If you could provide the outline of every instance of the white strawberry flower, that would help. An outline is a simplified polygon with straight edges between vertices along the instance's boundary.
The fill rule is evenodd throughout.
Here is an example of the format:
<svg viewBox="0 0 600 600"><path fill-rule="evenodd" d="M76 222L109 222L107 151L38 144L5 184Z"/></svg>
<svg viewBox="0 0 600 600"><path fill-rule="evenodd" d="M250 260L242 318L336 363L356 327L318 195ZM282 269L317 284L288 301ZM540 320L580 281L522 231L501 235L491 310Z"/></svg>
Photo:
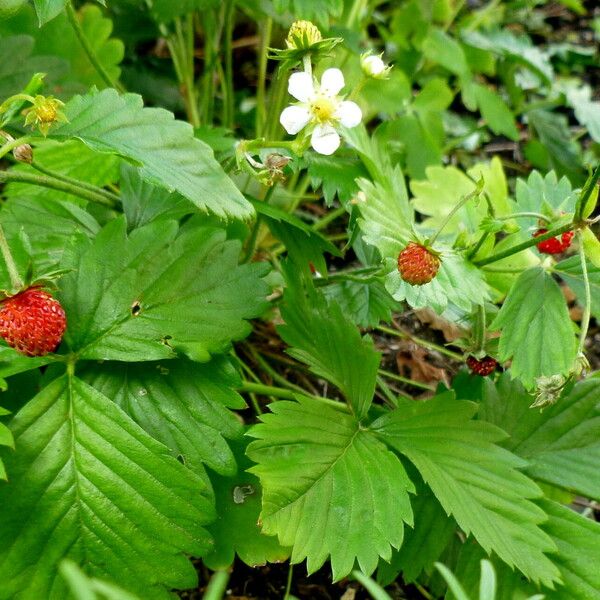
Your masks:
<svg viewBox="0 0 600 600"><path fill-rule="evenodd" d="M306 72L296 72L290 76L288 84L288 92L300 102L284 108L280 116L280 122L288 133L295 135L307 126L311 134L311 146L317 152L324 155L332 155L340 145L340 137L336 129L341 125L348 128L356 127L361 121L362 113L358 105L351 101L344 100L338 95L345 84L342 72L336 68L329 68L322 74L320 85L313 79L312 75Z"/></svg>

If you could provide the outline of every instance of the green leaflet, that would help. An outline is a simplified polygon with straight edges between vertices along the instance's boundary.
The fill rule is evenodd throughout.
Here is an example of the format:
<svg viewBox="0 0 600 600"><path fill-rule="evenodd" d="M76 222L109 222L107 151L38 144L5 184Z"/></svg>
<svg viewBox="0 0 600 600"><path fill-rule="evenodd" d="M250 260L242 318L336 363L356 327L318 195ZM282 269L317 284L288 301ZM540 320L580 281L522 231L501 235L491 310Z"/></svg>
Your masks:
<svg viewBox="0 0 600 600"><path fill-rule="evenodd" d="M203 557L203 564L212 569L225 569L233 565L236 555L246 564L253 567L271 562L282 562L290 557L290 549L282 547L275 536L269 536L262 533L259 520L262 500L262 490L258 478L247 470L254 464L244 455L250 439L245 438L232 441L232 447L238 467L238 472L229 476L211 475L212 484L215 491L215 504L217 511L217 520L207 528L214 539L214 550Z"/></svg>
<svg viewBox="0 0 600 600"><path fill-rule="evenodd" d="M260 263L238 266L239 241L226 241L224 230L194 226L179 234L177 224L172 221L156 221L127 235L125 219L119 218L107 224L91 243L78 245L64 266L73 270L62 279L60 298L67 314L68 326L66 338L70 348L78 352L80 358L109 360L140 361L174 358L178 351L196 360L207 361L211 355L226 350L231 341L245 337L251 329L245 320L260 315L266 305L267 286L261 279L267 268Z"/></svg>
<svg viewBox="0 0 600 600"><path fill-rule="evenodd" d="M487 86L478 84L474 84L474 93L478 107L489 128L495 133L504 135L513 140L517 140L519 136L514 117L507 105L497 91L493 91Z"/></svg>
<svg viewBox="0 0 600 600"><path fill-rule="evenodd" d="M249 445L247 454L257 465L249 470L260 478L263 489L263 506L261 517L265 534L278 535L280 544L293 547L291 561L296 564L306 558L309 573L316 571L330 555L334 579L339 580L351 571L356 560L365 574L373 573L380 556L389 561L392 547L399 548L403 537L403 522L413 523L408 493L415 490L399 459L368 431L360 428L357 420L347 413L318 401L299 396L297 402L280 401L270 406L272 412L261 416L262 423L253 427L248 434L258 439Z"/></svg>
<svg viewBox="0 0 600 600"><path fill-rule="evenodd" d="M585 302L585 290L580 258L577 256L573 256L562 261L555 266L555 270L576 295L579 302L582 306ZM591 291L591 309L592 313L596 318L600 318L600 268L595 266L588 260L587 267Z"/></svg>
<svg viewBox="0 0 600 600"><path fill-rule="evenodd" d="M353 322L346 318L339 305L334 302L327 303L323 295L311 288L306 292L299 283L291 278L288 273L287 281L288 285L284 298L285 303L280 310L285 323L277 328L282 339L292 347L286 351L292 356L308 365L313 373L328 380L339 388L355 415L360 419L366 415L372 402L380 359L379 353L375 350L372 340L367 336L362 337Z"/></svg>
<svg viewBox="0 0 600 600"><path fill-rule="evenodd" d="M195 570L184 554L200 555L209 547L210 539L203 526L213 518L213 509L206 496L207 490L201 479L170 456L166 448L148 436L110 400L77 378L64 375L48 385L16 415L11 424L17 451L4 456L12 483L0 485L0 557L0 599L7 600L18 597L24 600L61 600L66 597L66 585L59 577L57 566L66 557L81 565L93 576L118 580L123 587L148 599L166 600L171 597L168 588L193 586L196 580Z"/></svg>
<svg viewBox="0 0 600 600"><path fill-rule="evenodd" d="M540 480L566 489L586 497L600 499L600 475L597 466L600 455L600 383L596 377L577 384L567 395L560 398L556 404L541 411L529 408L533 399L517 380L511 380L509 374L504 374L496 385L488 381L484 389L483 400L479 414L481 418L500 427L512 436L503 445L528 461L527 471L530 476Z"/></svg>
<svg viewBox="0 0 600 600"><path fill-rule="evenodd" d="M73 97L65 107L65 113L70 122L50 130L50 136L57 140L79 139L95 151L120 155L140 166L140 175L149 181L180 193L203 211L210 211L223 218L247 219L253 215L253 209L214 159L212 151L207 145L194 137L192 127L187 123L175 120L171 112L158 108L144 108L141 96L134 94L119 95L113 88L100 91L93 91L86 95Z"/></svg>
<svg viewBox="0 0 600 600"><path fill-rule="evenodd" d="M0 446L8 447L14 449L14 441L12 433L6 425L0 421ZM0 458L0 480L7 481L7 475L5 467L1 457ZM0 418L6 417L10 412L0 406Z"/></svg>
<svg viewBox="0 0 600 600"><path fill-rule="evenodd" d="M206 479L205 465L222 475L233 475L237 469L236 462L226 440L238 437L242 434L242 426L238 418L227 409L233 408L240 409L245 407L245 401L233 390L239 383L239 377L226 358L217 357L206 364L192 363L186 360L138 364L109 362L100 364L91 364L81 375L86 382L112 400L152 437L168 447L174 457L178 457L189 468Z"/></svg>
<svg viewBox="0 0 600 600"><path fill-rule="evenodd" d="M500 311L489 329L500 330L499 357L502 362L513 359L511 370L513 377L520 379L527 388L533 388L536 378L556 374L567 374L572 368L576 353L577 343L565 301L559 287L550 274L540 267L525 270L514 283Z"/></svg>
<svg viewBox="0 0 600 600"><path fill-rule="evenodd" d="M100 579L87 577L85 574L73 561L66 559L60 563L59 571L61 575L69 587L69 589L75 600L139 600L139 598L110 583Z"/></svg>
<svg viewBox="0 0 600 600"><path fill-rule="evenodd" d="M466 534L471 534L487 552L494 551L503 561L517 568L530 579L551 585L560 578L558 570L545 554L556 549L551 539L540 529L540 525L546 518L545 512L530 500L543 494L535 483L517 470L526 466L524 461L496 444L507 435L492 424L471 420L477 408L472 402L453 400L451 395L445 394L424 402L401 402L397 409L377 420L371 427L388 444L411 460L448 514L452 515Z"/></svg>
<svg viewBox="0 0 600 600"><path fill-rule="evenodd" d="M33 0L38 17L40 27L41 26L55 17L63 11L66 5L68 0Z"/></svg>

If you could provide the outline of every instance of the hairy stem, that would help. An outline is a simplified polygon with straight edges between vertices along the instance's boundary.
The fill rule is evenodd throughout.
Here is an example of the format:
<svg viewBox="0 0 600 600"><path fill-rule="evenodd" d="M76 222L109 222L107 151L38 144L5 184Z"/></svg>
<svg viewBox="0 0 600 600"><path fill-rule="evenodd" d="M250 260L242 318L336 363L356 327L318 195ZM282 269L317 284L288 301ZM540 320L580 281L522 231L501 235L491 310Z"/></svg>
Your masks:
<svg viewBox="0 0 600 600"><path fill-rule="evenodd" d="M581 231L578 231L577 236L578 237L579 253L584 284L585 303L580 327L579 344L578 353L583 355L591 316L591 290L583 242L583 236Z"/></svg>
<svg viewBox="0 0 600 600"><path fill-rule="evenodd" d="M125 89L119 82L112 79L100 61L84 32L79 21L77 14L70 0L66 5L66 11L68 19L86 55L102 80L110 87L117 89L119 92L124 93Z"/></svg>
<svg viewBox="0 0 600 600"><path fill-rule="evenodd" d="M19 274L9 246L2 226L0 224L0 250L3 256L11 282L12 290L17 290L24 287L24 283Z"/></svg>
<svg viewBox="0 0 600 600"><path fill-rule="evenodd" d="M230 574L227 570L217 570L212 575L203 597L203 600L222 600L225 594L228 582L229 582Z"/></svg>
<svg viewBox="0 0 600 600"><path fill-rule="evenodd" d="M268 50L270 43L273 23L272 19L269 15L265 19L261 29L261 42L258 50L259 54L258 79L256 95L257 100L255 134L258 136L262 135L265 126L266 118L266 79L268 56Z"/></svg>

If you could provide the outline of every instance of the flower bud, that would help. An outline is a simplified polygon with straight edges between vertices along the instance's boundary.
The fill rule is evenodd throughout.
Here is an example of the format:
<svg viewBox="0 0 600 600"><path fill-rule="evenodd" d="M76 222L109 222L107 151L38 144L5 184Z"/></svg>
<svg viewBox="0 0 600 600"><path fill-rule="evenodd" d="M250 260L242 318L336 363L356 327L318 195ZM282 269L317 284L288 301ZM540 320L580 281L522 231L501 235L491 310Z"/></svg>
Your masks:
<svg viewBox="0 0 600 600"><path fill-rule="evenodd" d="M308 49L313 45L321 41L322 37L321 33L317 27L312 22L304 20L293 22L286 39L286 44L289 49L303 50Z"/></svg>
<svg viewBox="0 0 600 600"><path fill-rule="evenodd" d="M378 55L374 55L370 52L366 52L360 56L361 67L364 74L368 77L376 79L388 79L392 67L385 64L382 58L382 54Z"/></svg>
<svg viewBox="0 0 600 600"><path fill-rule="evenodd" d="M23 144L13 149L13 156L17 161L22 162L29 164L33 163L33 151L31 145L27 144Z"/></svg>

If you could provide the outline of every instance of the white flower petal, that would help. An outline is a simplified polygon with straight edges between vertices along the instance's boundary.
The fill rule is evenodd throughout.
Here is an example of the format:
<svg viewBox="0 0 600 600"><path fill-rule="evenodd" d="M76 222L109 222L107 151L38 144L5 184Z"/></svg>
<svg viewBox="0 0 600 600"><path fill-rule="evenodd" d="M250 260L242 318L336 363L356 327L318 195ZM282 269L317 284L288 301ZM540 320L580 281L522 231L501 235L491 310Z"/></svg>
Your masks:
<svg viewBox="0 0 600 600"><path fill-rule="evenodd" d="M385 71L386 66L380 56L372 55L364 58L363 63L363 69L370 75L374 76L379 75Z"/></svg>
<svg viewBox="0 0 600 600"><path fill-rule="evenodd" d="M314 130L311 137L311 145L316 152L325 155L331 155L336 151L340 144L340 137L333 127L327 124L317 125Z"/></svg>
<svg viewBox="0 0 600 600"><path fill-rule="evenodd" d="M305 72L295 72L290 77L288 83L288 93L301 102L306 102L315 94L312 76Z"/></svg>
<svg viewBox="0 0 600 600"><path fill-rule="evenodd" d="M323 72L321 79L320 93L327 96L336 96L341 90L345 84L343 75L340 69L334 68L330 68Z"/></svg>
<svg viewBox="0 0 600 600"><path fill-rule="evenodd" d="M357 104L351 101L343 101L338 108L335 114L335 117L340 120L341 124L348 128L356 127L362 121L362 114L361 110Z"/></svg>
<svg viewBox="0 0 600 600"><path fill-rule="evenodd" d="M280 122L288 134L296 134L307 125L311 117L309 110L304 106L287 106L282 112L280 116Z"/></svg>

